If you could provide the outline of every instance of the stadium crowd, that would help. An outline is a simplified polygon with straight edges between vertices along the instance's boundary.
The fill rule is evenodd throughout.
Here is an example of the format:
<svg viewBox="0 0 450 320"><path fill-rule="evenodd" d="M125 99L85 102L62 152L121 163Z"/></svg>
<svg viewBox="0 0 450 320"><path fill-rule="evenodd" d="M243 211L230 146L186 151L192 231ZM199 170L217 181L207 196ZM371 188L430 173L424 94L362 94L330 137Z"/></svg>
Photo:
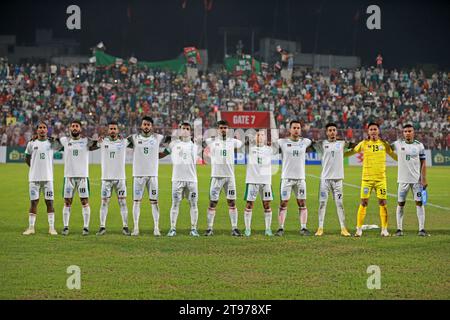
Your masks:
<svg viewBox="0 0 450 320"><path fill-rule="evenodd" d="M100 135L109 120L117 120L127 134L135 131L140 117L146 114L151 114L159 131L167 134L182 120L192 121L197 118L202 118L204 127L208 129L216 120L216 112L222 110L237 111L242 110L273 111L278 126L282 131L292 118L302 119L305 135L316 140L324 137L322 132L327 122L335 122L342 130L342 137L352 141L361 139L366 125L373 121L378 122L383 136L390 141L397 139L402 124L411 123L419 133L417 137L429 149L450 149L448 73L442 72L434 73L429 80L421 70L389 70L372 67L332 72L329 76L306 70L295 70L291 81L281 81L279 73L265 68L259 75L232 74L223 69L205 74L200 73L194 81L188 81L184 75L124 65L99 68L92 64L83 64L70 66L47 64L30 64L12 65L2 60L0 64L0 105L2 116L0 127L0 145L25 146L38 120L43 119L49 123L49 135L61 135L66 129L71 118L81 120L85 127L85 133L90 136Z"/></svg>

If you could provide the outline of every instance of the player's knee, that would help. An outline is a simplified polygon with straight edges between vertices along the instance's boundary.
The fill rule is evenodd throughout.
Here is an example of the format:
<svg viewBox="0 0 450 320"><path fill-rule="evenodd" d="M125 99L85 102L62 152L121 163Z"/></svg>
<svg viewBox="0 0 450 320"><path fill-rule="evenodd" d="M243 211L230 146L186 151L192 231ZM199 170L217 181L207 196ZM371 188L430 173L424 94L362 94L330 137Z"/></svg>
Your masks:
<svg viewBox="0 0 450 320"><path fill-rule="evenodd" d="M386 204L387 203L385 199L379 199L379 201L378 201L380 206L385 206Z"/></svg>
<svg viewBox="0 0 450 320"><path fill-rule="evenodd" d="M297 201L299 207L302 208L306 207L306 201L302 199Z"/></svg>
<svg viewBox="0 0 450 320"><path fill-rule="evenodd" d="M173 202L172 200L172 205L171 209L173 210L177 210L179 208L180 202L179 200L174 200Z"/></svg>
<svg viewBox="0 0 450 320"><path fill-rule="evenodd" d="M103 207L107 207L109 205L110 199L111 198L102 198L101 206Z"/></svg>
<svg viewBox="0 0 450 320"><path fill-rule="evenodd" d="M265 211L267 211L271 209L270 207L270 203L269 201L265 201L264 203L263 201L263 207Z"/></svg>
<svg viewBox="0 0 450 320"><path fill-rule="evenodd" d="M65 198L64 201L64 203L66 207L70 207L72 203L72 199L70 198Z"/></svg>
<svg viewBox="0 0 450 320"><path fill-rule="evenodd" d="M361 199L361 203L360 203L363 207L367 207L368 205L368 199Z"/></svg>
<svg viewBox="0 0 450 320"><path fill-rule="evenodd" d="M423 205L422 201L416 201L416 206L422 207L421 206Z"/></svg>
<svg viewBox="0 0 450 320"><path fill-rule="evenodd" d="M405 202L398 202L398 204L400 207L404 207L405 206Z"/></svg>
<svg viewBox="0 0 450 320"><path fill-rule="evenodd" d="M211 208L215 208L216 207L218 202L216 201L210 201L209 207Z"/></svg>
<svg viewBox="0 0 450 320"><path fill-rule="evenodd" d="M286 208L287 206L288 201L282 200L280 203L280 207L282 208Z"/></svg>
<svg viewBox="0 0 450 320"><path fill-rule="evenodd" d="M127 198L119 198L118 201L120 207L125 207L127 206L126 199Z"/></svg>
<svg viewBox="0 0 450 320"><path fill-rule="evenodd" d="M53 200L45 200L46 205L47 207L47 211L49 212L53 212L54 210L53 204Z"/></svg>
<svg viewBox="0 0 450 320"><path fill-rule="evenodd" d="M88 198L82 198L80 199L81 201L82 206L85 206L89 204L89 202Z"/></svg>
<svg viewBox="0 0 450 320"><path fill-rule="evenodd" d="M153 205L157 205L158 203L158 201L156 200L150 200L150 204Z"/></svg>
<svg viewBox="0 0 450 320"><path fill-rule="evenodd" d="M251 210L253 207L253 202L249 201L247 201L246 205L246 209L247 209Z"/></svg>
<svg viewBox="0 0 450 320"><path fill-rule="evenodd" d="M320 201L319 204L319 209L321 209L325 208L326 204L326 201Z"/></svg>
<svg viewBox="0 0 450 320"><path fill-rule="evenodd" d="M227 200L229 208L230 207L235 207L235 200Z"/></svg>

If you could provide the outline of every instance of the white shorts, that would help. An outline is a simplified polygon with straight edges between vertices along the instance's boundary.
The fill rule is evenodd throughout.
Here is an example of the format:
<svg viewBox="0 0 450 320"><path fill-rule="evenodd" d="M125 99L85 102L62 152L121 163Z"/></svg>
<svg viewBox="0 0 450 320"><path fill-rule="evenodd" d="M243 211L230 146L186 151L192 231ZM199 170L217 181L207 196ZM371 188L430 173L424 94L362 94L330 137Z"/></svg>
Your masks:
<svg viewBox="0 0 450 320"><path fill-rule="evenodd" d="M248 201L254 202L256 200L258 193L260 194L262 201L269 201L273 200L273 194L272 190L271 185L267 184L257 184L247 183L246 186L245 196L245 200Z"/></svg>
<svg viewBox="0 0 450 320"><path fill-rule="evenodd" d="M236 198L236 188L235 179L230 177L213 177L211 178L210 187L210 200L213 201L218 201L222 189L225 191L227 199L231 200L235 200Z"/></svg>
<svg viewBox="0 0 450 320"><path fill-rule="evenodd" d="M405 202L406 200L407 195L410 189L412 190L414 199L416 201L422 201L422 194L423 188L421 184L419 183L398 183L398 202Z"/></svg>
<svg viewBox="0 0 450 320"><path fill-rule="evenodd" d="M102 180L101 190L101 194L102 198L110 198L112 194L112 190L115 189L117 194L118 198L125 198L127 195L126 180Z"/></svg>
<svg viewBox="0 0 450 320"><path fill-rule="evenodd" d="M29 190L30 200L35 201L33 200L38 200L40 196L40 190L43 189L44 195L45 200L54 200L54 196L53 181L32 181L34 182L29 182Z"/></svg>
<svg viewBox="0 0 450 320"><path fill-rule="evenodd" d="M321 179L320 183L319 192L319 201L324 201L326 202L328 198L328 194L331 192L333 196L334 199L343 199L343 180L341 179Z"/></svg>
<svg viewBox="0 0 450 320"><path fill-rule="evenodd" d="M281 200L284 201L291 199L290 198L292 190L295 193L296 199L303 200L307 199L306 198L306 183L304 179L281 179L281 185L280 190L281 194Z"/></svg>
<svg viewBox="0 0 450 320"><path fill-rule="evenodd" d="M73 198L75 191L77 188L80 199L81 198L88 198L90 190L89 185L89 178L71 177L65 177L64 179L63 192L63 196L66 200L67 198L71 199Z"/></svg>
<svg viewBox="0 0 450 320"><path fill-rule="evenodd" d="M197 182L177 181L173 181L172 184L172 202L179 201L180 201L184 198L185 198L190 201L192 200L197 201L198 199L198 186Z"/></svg>
<svg viewBox="0 0 450 320"><path fill-rule="evenodd" d="M158 177L154 176L147 176L143 177L134 177L133 180L133 199L136 200L142 200L145 190L146 189L147 190L149 195L149 199L152 200L156 201L158 198Z"/></svg>

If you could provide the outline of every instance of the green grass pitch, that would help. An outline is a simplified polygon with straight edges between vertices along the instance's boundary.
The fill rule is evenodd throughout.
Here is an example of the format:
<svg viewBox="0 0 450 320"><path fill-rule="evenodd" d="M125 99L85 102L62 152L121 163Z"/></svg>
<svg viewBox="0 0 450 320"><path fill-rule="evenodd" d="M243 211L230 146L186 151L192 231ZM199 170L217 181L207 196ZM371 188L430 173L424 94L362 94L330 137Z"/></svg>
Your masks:
<svg viewBox="0 0 450 320"><path fill-rule="evenodd" d="M189 238L189 210L185 200L182 205L178 222L178 235L174 238L163 237L155 238L152 234L153 225L149 203L145 200L141 209L141 236L134 238L121 235L121 220L116 197L112 200L107 221L107 234L103 237L95 236L99 223L100 189L100 166L91 164L91 236L81 237L82 218L79 200L75 199L71 216L71 233L68 237L47 235L48 226L44 202L40 202L36 228L37 234L29 237L20 235L28 225L28 170L25 164L2 164L0 168L1 183L0 188L0 299L450 299L450 194L448 181L450 168L429 167L429 203L426 207L426 228L432 237L423 238L417 237L417 219L410 193L406 209L404 223L406 235L401 238L380 238L378 229L365 231L362 238L343 238L339 236L339 227L333 201L329 200L323 237L301 237L298 233L299 225L297 209L291 200L286 223L287 234L281 238L263 236L264 221L259 199L253 212L253 235L249 238L234 238L230 236L230 222L224 199L219 202L215 224L215 237ZM308 228L314 233L317 227L318 185L321 166L307 166L308 209L309 215ZM164 234L168 231L171 200L170 165L160 165L160 189L161 229ZM205 230L210 167L199 166L199 228L202 234ZM344 191L344 201L348 228L353 233L355 228L359 189L347 184ZM62 195L63 165L55 165L55 190L56 228L59 233L62 227ZM243 230L244 187L245 166L236 166L238 193L239 227ZM69 290L66 286L69 265L78 265L81 270L81 290ZM367 286L367 267L375 264L381 269L381 289L369 290ZM379 224L378 206L372 193L365 224ZM346 183L356 185L360 183L361 167L345 167ZM272 230L276 231L279 199L279 173L273 180L275 195ZM396 197L390 195L388 199L389 229L392 233L396 227L395 213ZM127 166L129 222L132 228L132 189L131 166ZM388 193L396 194L396 168L388 168Z"/></svg>

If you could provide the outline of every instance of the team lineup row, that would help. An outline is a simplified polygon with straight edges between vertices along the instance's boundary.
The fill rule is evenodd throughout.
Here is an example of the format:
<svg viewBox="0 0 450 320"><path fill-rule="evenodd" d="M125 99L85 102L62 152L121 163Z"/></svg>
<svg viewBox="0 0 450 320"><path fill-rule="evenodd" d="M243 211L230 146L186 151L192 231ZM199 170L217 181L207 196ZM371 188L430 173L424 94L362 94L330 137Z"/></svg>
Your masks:
<svg viewBox="0 0 450 320"><path fill-rule="evenodd" d="M398 184L397 227L395 235L402 236L404 207L409 189L413 191L419 223L419 236L428 236L424 228L425 214L421 193L427 187L424 145L414 139L414 129L410 124L403 127L403 138L391 144L381 139L378 124L370 123L368 127L368 138L355 145L337 139L337 126L331 123L326 126L327 140L317 142L301 137L301 125L299 121L291 120L288 139L277 139L270 144L264 130L257 130L247 147L243 142L229 136L229 124L222 120L217 122L217 136L205 140L211 161L210 201L207 211L207 229L204 236L212 236L216 208L222 189L226 195L233 236L241 236L238 226L238 212L236 206L236 188L234 172L234 151L245 146L248 157L247 163L244 219L246 236L250 236L253 205L259 193L264 207L265 235L272 236L272 155L279 152L282 158L281 177L281 199L278 215L279 228L274 235L283 236L288 202L293 192L298 205L301 235L311 235L307 227L308 212L306 204L305 153L314 150L321 154L322 164L319 198L319 226L315 235L322 236L327 202L330 192L334 199L341 228L341 236L352 236L346 228L343 201L344 157L359 152L364 153L361 189L361 202L358 208L356 238L361 236L369 198L373 189L378 199L381 224L381 236L388 236L387 223L386 153L398 162ZM53 150L64 150L64 180L63 235L68 235L71 206L75 192L79 194L82 206L83 222L83 235L89 235L90 208L89 203L89 152L100 148L101 158L101 189L100 228L96 234L100 236L106 234L106 221L110 199L114 190L117 194L123 226L122 234L139 236L140 205L146 189L150 200L154 225L154 235L159 237L158 175L159 159L170 155L173 164L172 177L172 205L170 211L170 229L167 236L175 236L180 203L185 197L190 205L191 228L190 235L195 237L200 236L197 229L198 213L198 188L196 167L198 148L191 138L191 125L185 122L181 123L176 137L160 152L165 139L162 135L153 132L153 119L145 116L141 122L140 133L122 139L116 122L108 123L108 136L94 140L82 136L82 127L80 121L72 121L69 128L70 136L54 139L47 136L47 125L43 122L38 123L36 135L28 144L26 150L26 161L29 166L29 192L30 198L29 225L24 235L34 235L37 209L41 191L43 191L48 213L49 234L57 235L54 225ZM133 148L133 231L129 232L125 167L126 148Z"/></svg>

